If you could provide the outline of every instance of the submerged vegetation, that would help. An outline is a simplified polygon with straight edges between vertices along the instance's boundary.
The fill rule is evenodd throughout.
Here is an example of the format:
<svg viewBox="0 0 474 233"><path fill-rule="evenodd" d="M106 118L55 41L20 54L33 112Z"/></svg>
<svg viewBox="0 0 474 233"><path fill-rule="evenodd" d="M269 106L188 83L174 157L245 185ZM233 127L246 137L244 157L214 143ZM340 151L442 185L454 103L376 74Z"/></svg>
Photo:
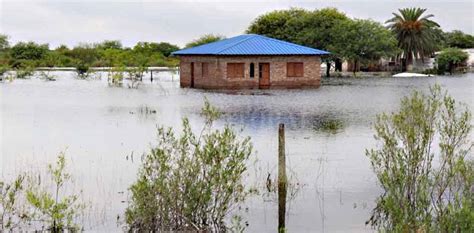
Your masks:
<svg viewBox="0 0 474 233"><path fill-rule="evenodd" d="M0 231L39 230L46 230L52 232L76 231L81 229L77 222L78 217L81 215L86 205L79 200L80 195L72 193L68 195L65 189L72 179L68 172L67 174L65 153L61 151L55 165L51 164L48 167L48 175L52 184L41 180L41 175L37 174L26 174L20 175L11 183L6 183L0 180Z"/></svg>
<svg viewBox="0 0 474 233"><path fill-rule="evenodd" d="M322 132L331 134L335 134L340 132L344 129L345 125L344 121L340 119L330 116L321 116L321 117L314 121L313 124L313 130L317 131L318 132Z"/></svg>
<svg viewBox="0 0 474 233"><path fill-rule="evenodd" d="M427 95L416 92L402 100L400 111L390 115L384 114L378 116L375 126L376 133L375 137L381 144L381 148L365 151L370 160L374 171L383 190L383 194L377 199L377 204L368 223L380 230L392 232L472 232L474 228L474 217L472 211L474 207L474 196L472 188L474 187L474 163L467 157L474 145L470 138L471 128L471 114L469 110L459 110L459 106L453 98L446 93L442 92L439 86L431 88L431 94ZM433 147L436 142L439 148Z"/></svg>
<svg viewBox="0 0 474 233"><path fill-rule="evenodd" d="M175 135L172 128L158 127L158 143L143 158L137 181L130 187L131 195L129 206L126 211L126 221L130 230L138 231L222 231L226 229L225 219L231 211L242 203L250 192L243 182L243 177L247 169L246 163L252 151L252 146L249 138L240 139L231 126L226 126L221 130L212 129L213 122L220 116L220 112L206 101L202 114L206 122L199 135L193 134L188 119L183 118L183 128L180 136Z"/></svg>
<svg viewBox="0 0 474 233"><path fill-rule="evenodd" d="M32 179L30 186L26 192L26 197L29 204L32 208L29 217L35 221L46 223L47 229L52 232L75 231L81 227L75 222L86 206L79 201L80 196L77 194L66 195L64 188L71 181L71 177L69 173L67 173L66 164L65 153L61 152L58 157L55 165L51 164L48 167L48 174L51 180L53 187L52 192L50 187L45 187L41 185L41 179L35 179L35 177L30 177Z"/></svg>
<svg viewBox="0 0 474 233"><path fill-rule="evenodd" d="M19 227L23 222L28 220L28 215L27 215L23 205L24 201L22 198L22 195L24 191L25 175L19 175L15 180L10 183L7 183L3 181L0 181L0 232L9 231Z"/></svg>

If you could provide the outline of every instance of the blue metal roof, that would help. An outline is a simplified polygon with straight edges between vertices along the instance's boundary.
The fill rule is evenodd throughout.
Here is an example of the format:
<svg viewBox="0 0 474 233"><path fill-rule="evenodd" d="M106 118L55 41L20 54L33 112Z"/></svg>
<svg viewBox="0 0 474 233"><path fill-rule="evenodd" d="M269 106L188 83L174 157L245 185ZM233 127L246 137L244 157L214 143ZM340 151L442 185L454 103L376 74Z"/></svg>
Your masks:
<svg viewBox="0 0 474 233"><path fill-rule="evenodd" d="M311 48L280 40L254 34L246 34L227 39L177 51L172 53L172 55L324 55L329 54L329 52Z"/></svg>

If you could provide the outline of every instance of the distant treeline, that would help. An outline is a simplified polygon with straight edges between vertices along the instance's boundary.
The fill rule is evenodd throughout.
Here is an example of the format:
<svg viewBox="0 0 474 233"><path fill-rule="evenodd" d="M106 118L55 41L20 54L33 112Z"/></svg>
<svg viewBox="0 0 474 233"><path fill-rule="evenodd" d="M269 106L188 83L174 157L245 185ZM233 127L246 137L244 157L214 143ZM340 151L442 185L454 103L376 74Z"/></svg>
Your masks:
<svg viewBox="0 0 474 233"><path fill-rule="evenodd" d="M54 49L50 49L48 44L38 44L34 42L19 42L10 47L8 41L8 37L4 35L0 35L0 64L14 69L28 67L75 67L81 65L85 65L93 67L135 66L175 66L178 64L176 58L169 57L171 52L178 50L179 46L164 42L157 43L153 42L139 42L132 48L128 48L123 46L120 41L112 40L94 44L80 44L72 48L62 45Z"/></svg>
<svg viewBox="0 0 474 233"><path fill-rule="evenodd" d="M138 42L134 47L125 47L119 40L107 40L100 43L82 43L71 48L65 45L62 45L52 50L48 44L40 44L33 42L19 42L13 45L10 44L8 36L0 34L0 70L13 70L30 69L38 67L138 67L148 67L155 66L174 67L178 66L179 62L177 58L170 56L172 52L179 50L179 46L166 42ZM207 34L187 44L186 47L190 47L222 39L224 37Z"/></svg>

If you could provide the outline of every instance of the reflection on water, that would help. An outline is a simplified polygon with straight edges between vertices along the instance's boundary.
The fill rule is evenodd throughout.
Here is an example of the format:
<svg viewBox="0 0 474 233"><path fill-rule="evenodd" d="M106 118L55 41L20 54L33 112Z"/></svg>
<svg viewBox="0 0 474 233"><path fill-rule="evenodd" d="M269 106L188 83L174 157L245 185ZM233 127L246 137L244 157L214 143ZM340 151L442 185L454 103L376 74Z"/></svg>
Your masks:
<svg viewBox="0 0 474 233"><path fill-rule="evenodd" d="M7 178L24 169L44 167L46 163L54 161L58 152L67 146L77 187L82 187L87 200L95 204L86 220L86 230L107 231L118 231L117 218L124 212L127 188L135 179L139 158L155 141L156 125L180 127L181 118L187 116L195 129L201 128L203 122L199 114L205 96L225 113L223 118L217 122L217 128L227 123L243 130L241 134L251 136L256 152L256 163L250 166L249 184L264 181L269 173L276 174L278 141L278 123L284 123L286 127L287 166L292 170L301 187L288 204L287 225L289 232L365 232L371 230L364 225L379 191L368 161L363 150L374 145L371 123L377 113L396 110L400 98L415 89L426 90L437 81L459 101L465 102L474 110L474 75L470 74L457 77L334 79L325 80L321 88L313 90L295 90L207 91L180 88L176 77L168 73L154 73L152 83L148 78L136 88L127 88L127 83L122 87L108 87L106 79L77 80L72 72L56 72L54 83L37 78L0 83L1 176ZM274 232L278 221L277 204L272 201L264 201L261 196L254 196L247 203L248 211L242 212L249 225L248 232ZM254 166L263 171L260 176Z"/></svg>

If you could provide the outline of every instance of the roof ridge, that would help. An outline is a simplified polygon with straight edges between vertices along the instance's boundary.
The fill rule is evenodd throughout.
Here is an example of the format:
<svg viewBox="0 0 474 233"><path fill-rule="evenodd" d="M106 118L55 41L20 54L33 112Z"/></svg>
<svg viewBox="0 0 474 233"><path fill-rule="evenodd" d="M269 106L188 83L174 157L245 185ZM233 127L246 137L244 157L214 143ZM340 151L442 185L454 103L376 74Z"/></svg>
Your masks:
<svg viewBox="0 0 474 233"><path fill-rule="evenodd" d="M243 34L246 35L250 35L243 39L224 48L216 52L216 54L219 54L224 51L230 48L242 43L243 42L253 38L255 38L255 34Z"/></svg>
<svg viewBox="0 0 474 233"><path fill-rule="evenodd" d="M324 51L322 50L321 50L313 48L306 46L300 45L295 43L289 42L282 40L277 39L269 37L263 35L255 34L257 36L274 41L282 43L293 46L293 47L297 47L299 48L303 47L305 49L309 49L317 51Z"/></svg>

